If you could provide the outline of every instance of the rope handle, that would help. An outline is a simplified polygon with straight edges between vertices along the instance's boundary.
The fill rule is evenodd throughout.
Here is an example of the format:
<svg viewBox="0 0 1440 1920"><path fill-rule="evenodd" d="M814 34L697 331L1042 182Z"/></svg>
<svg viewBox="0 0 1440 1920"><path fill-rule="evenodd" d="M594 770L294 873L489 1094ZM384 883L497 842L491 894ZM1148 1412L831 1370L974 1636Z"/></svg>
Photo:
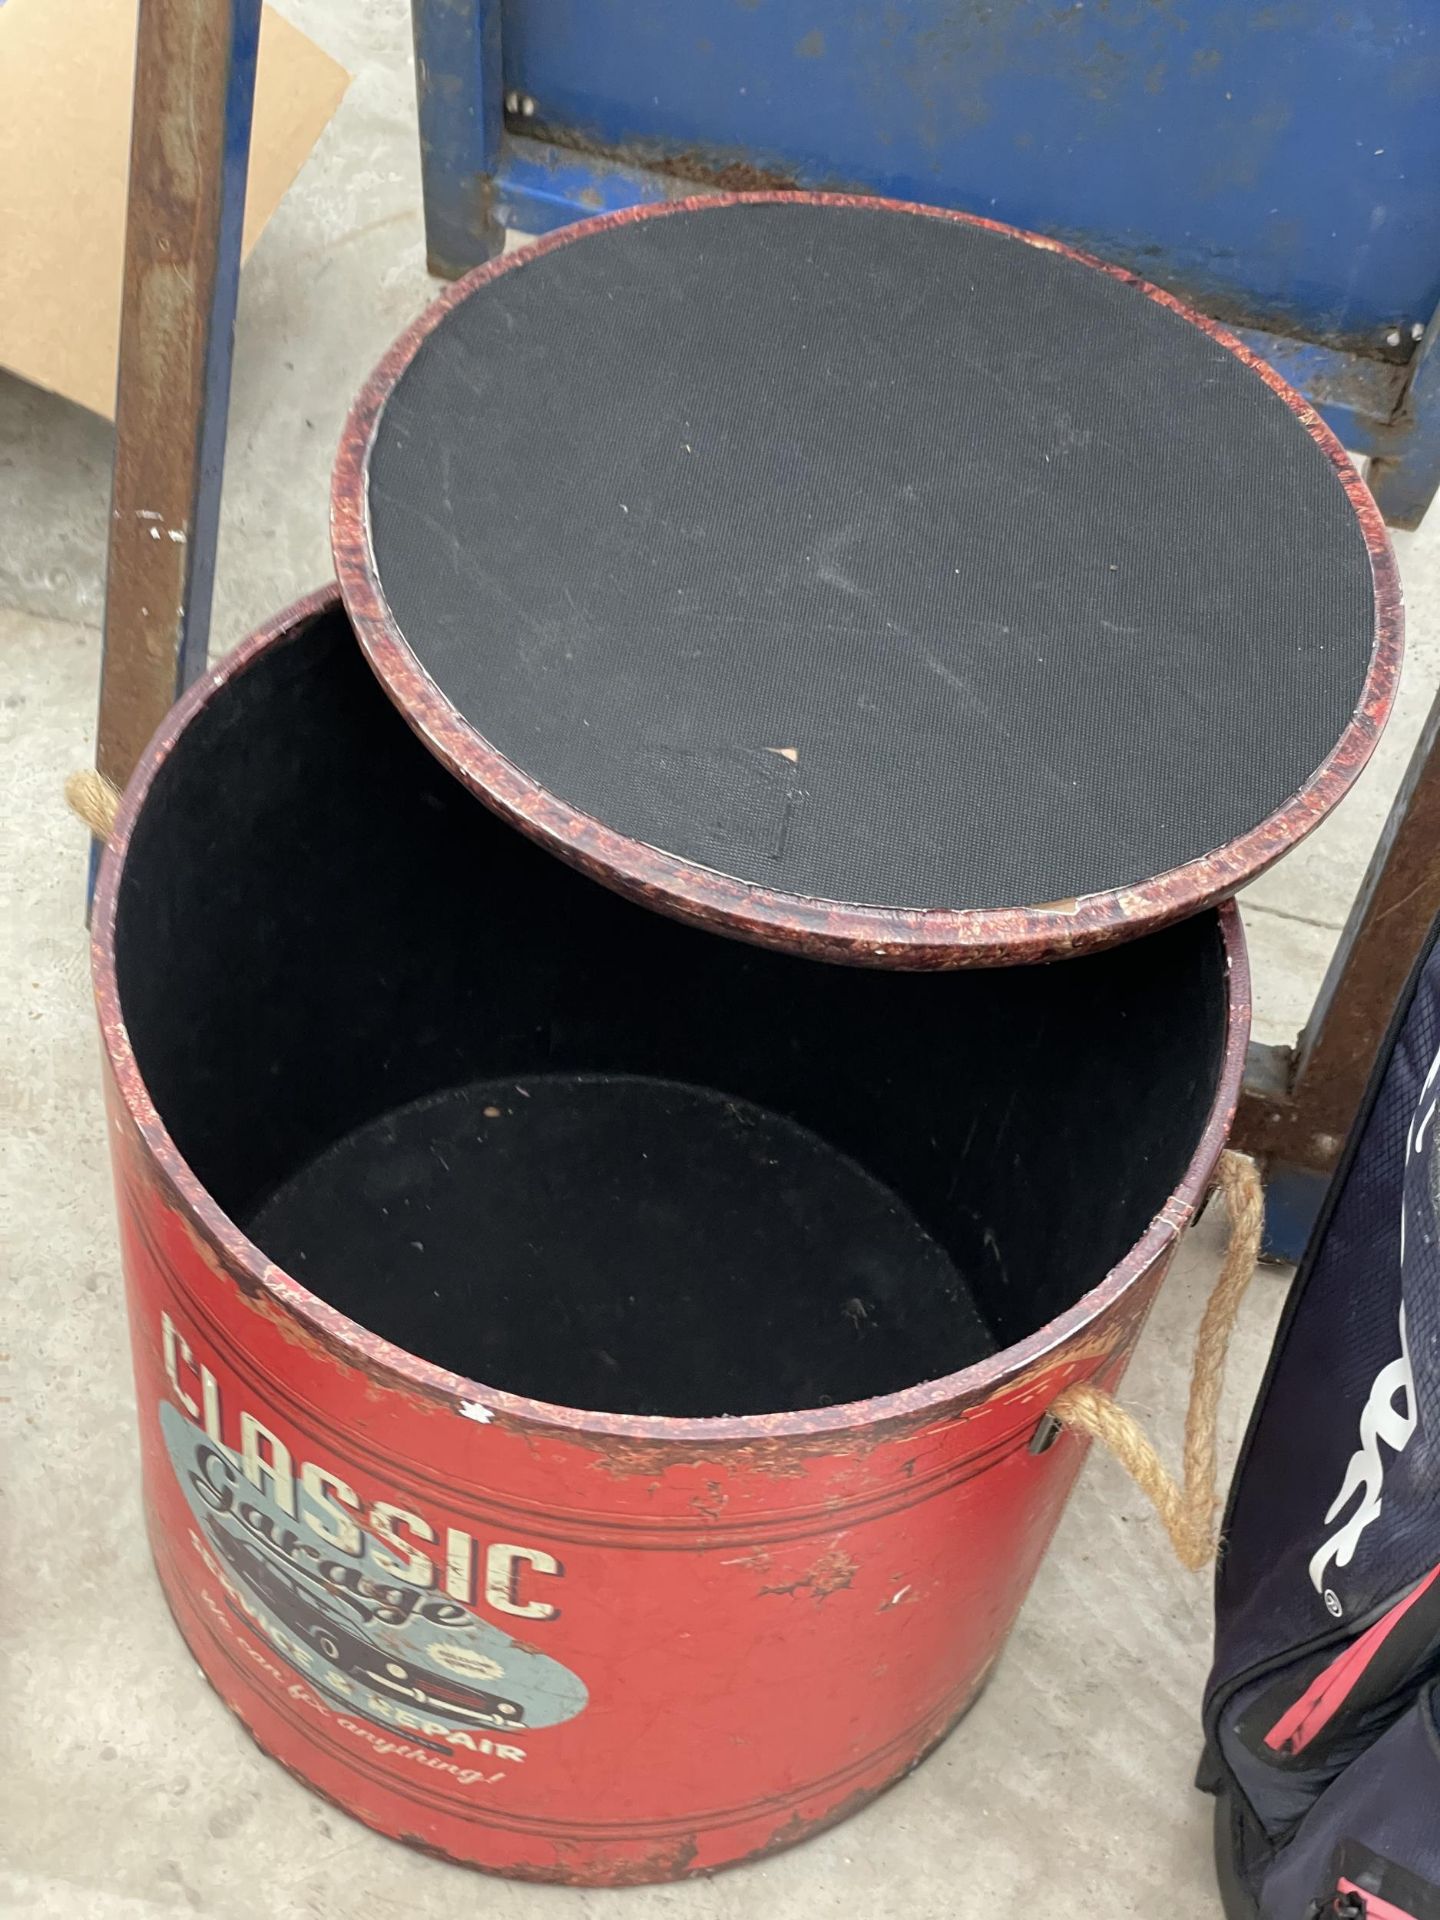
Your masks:
<svg viewBox="0 0 1440 1920"><path fill-rule="evenodd" d="M1185 1426L1182 1484L1170 1474L1140 1422L1108 1392L1084 1381L1065 1388L1051 1405L1048 1417L1103 1444L1150 1500L1165 1527L1181 1565L1196 1571L1211 1562L1217 1550L1216 1418L1226 1359L1239 1305L1256 1268L1263 1224L1264 1200L1258 1168L1250 1157L1227 1149L1218 1161L1217 1184L1224 1195L1231 1220L1230 1236L1221 1269L1210 1294L1197 1335Z"/></svg>
<svg viewBox="0 0 1440 1920"><path fill-rule="evenodd" d="M65 784L65 796L70 809L89 827L94 838L108 845L115 822L120 796L114 786L94 769L85 769L69 775Z"/></svg>

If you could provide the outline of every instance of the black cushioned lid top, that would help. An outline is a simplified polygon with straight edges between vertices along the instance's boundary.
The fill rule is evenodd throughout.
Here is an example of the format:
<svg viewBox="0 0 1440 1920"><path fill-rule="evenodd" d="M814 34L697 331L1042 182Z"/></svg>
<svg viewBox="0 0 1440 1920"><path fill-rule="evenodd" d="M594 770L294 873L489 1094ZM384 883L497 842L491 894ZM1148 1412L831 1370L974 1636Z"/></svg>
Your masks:
<svg viewBox="0 0 1440 1920"><path fill-rule="evenodd" d="M791 901L795 926L883 938L888 913L1040 908L1063 916L1087 896L1108 896L1106 938L1126 931L1123 892L1232 848L1132 916L1137 923L1218 898L1310 826L1362 763L1390 693L1377 645L1378 523L1362 525L1331 442L1208 330L1124 280L1056 249L975 224L877 204L788 199L593 222L433 309L375 378L350 430L369 520L355 557L344 541L345 449L337 479L337 562L372 663L462 776L560 851L678 911L706 901L705 916L778 939ZM1258 835L1327 761L1368 699L1328 789ZM1025 928L1004 914L992 924L996 950L1024 948ZM878 913L818 917L805 903L851 903Z"/></svg>

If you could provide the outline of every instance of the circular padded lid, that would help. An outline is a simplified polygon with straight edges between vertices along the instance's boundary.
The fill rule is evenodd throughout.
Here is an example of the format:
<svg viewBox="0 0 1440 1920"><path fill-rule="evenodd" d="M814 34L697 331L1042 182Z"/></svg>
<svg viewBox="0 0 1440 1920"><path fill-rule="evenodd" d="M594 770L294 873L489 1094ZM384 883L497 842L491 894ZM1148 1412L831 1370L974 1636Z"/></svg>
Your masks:
<svg viewBox="0 0 1440 1920"><path fill-rule="evenodd" d="M485 268L445 294L388 355L355 407L336 469L334 523L339 577L363 647L399 706L466 784L558 852L651 903L749 937L847 959L930 966L1041 957L1120 937L1216 900L1264 868L1333 805L1365 760L1389 705L1399 657L1398 591L1385 529L1349 461L1306 403L1220 329L1153 289L1047 242L935 210L794 194L636 210L575 226Z"/></svg>

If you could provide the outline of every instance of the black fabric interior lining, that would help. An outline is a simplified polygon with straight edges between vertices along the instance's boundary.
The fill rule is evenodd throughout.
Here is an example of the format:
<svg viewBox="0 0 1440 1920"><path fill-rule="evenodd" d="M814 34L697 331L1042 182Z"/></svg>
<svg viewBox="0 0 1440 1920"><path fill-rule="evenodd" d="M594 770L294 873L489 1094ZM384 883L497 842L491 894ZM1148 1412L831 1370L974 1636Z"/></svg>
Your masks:
<svg viewBox="0 0 1440 1920"><path fill-rule="evenodd" d="M928 1376L938 1350L956 1368L992 1354L996 1340L954 1264L887 1187L812 1131L753 1103L673 1081L619 1074L526 1074L443 1091L360 1128L295 1174L246 1225L249 1233L280 1265L398 1346L514 1392L592 1410L699 1417L805 1409L905 1387Z"/></svg>
<svg viewBox="0 0 1440 1920"><path fill-rule="evenodd" d="M921 975L827 966L720 938L640 908L559 863L496 818L437 765L388 702L339 616L274 647L242 671L186 729L157 773L126 858L115 932L120 1002L137 1061L161 1117L195 1175L236 1222L252 1222L284 1186L354 1132L473 1082L539 1074L649 1076L750 1104L808 1131L881 1185L945 1258L916 1260L904 1333L857 1375L850 1347L834 1348L826 1375L818 1317L807 1394L817 1401L947 1372L973 1356L977 1312L996 1346L1008 1346L1070 1305L1128 1252L1184 1176L1215 1095L1226 1033L1226 956L1214 912L1103 954L1043 967ZM788 1279L751 1249L688 1305L686 1325L727 1325L727 1366L753 1359L752 1403L776 1408L795 1387L804 1328L781 1344L758 1337ZM379 1250L369 1258L348 1207L338 1207L332 1230L308 1226L306 1282L369 1325L398 1324ZM516 1274L501 1253L459 1238L462 1252L427 1275L458 1316L499 1313ZM667 1264L631 1262L637 1314L653 1319L654 1351L685 1336ZM427 1356L452 1367L476 1350L474 1330L443 1333ZM604 1264L574 1260L575 1313L589 1305ZM550 1386L563 1399L571 1356L556 1350ZM654 1379L635 1388L637 1403L654 1404Z"/></svg>

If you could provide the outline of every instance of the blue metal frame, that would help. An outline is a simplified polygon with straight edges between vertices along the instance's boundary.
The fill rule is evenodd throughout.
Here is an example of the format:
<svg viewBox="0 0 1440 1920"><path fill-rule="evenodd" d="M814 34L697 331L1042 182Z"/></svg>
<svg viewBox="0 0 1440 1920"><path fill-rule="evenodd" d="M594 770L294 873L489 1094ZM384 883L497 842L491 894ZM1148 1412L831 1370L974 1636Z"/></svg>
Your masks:
<svg viewBox="0 0 1440 1920"><path fill-rule="evenodd" d="M504 221L497 220L492 201L494 183L502 163L503 111L501 0L416 0L412 10L427 252L431 273L452 278L498 253L504 245Z"/></svg>
<svg viewBox="0 0 1440 1920"><path fill-rule="evenodd" d="M1331 1175L1281 1164L1273 1164L1265 1170L1265 1217L1261 1250L1262 1260L1299 1265L1330 1185Z"/></svg>
<svg viewBox="0 0 1440 1920"><path fill-rule="evenodd" d="M907 8L822 9L809 0L683 0L413 0L431 265L453 275L498 252L506 225L536 234L604 210L711 186L845 186L962 207L1060 236L1162 281L1220 318L1252 318L1239 332L1307 394L1352 449L1375 460L1371 486L1393 524L1418 525L1440 476L1440 408L1412 338L1440 307L1440 14L1404 0L1375 0L1363 16L1341 16L1327 0L1240 7L1231 0L1194 0L1184 17L1149 0L1106 0L1090 9L1023 0L999 10L978 0L911 0Z"/></svg>
<svg viewBox="0 0 1440 1920"><path fill-rule="evenodd" d="M197 454L188 522L187 571L180 614L175 682L177 696L207 669L214 577L230 395L261 9L259 0L233 0L232 47L224 98L223 169L213 246L215 263L204 324L203 398L196 436Z"/></svg>
<svg viewBox="0 0 1440 1920"><path fill-rule="evenodd" d="M1440 473L1440 311L1437 307L1410 368L1401 399L1391 420L1380 429L1376 445L1361 450L1375 453L1366 478L1389 522L1403 528L1418 527L1434 498Z"/></svg>

